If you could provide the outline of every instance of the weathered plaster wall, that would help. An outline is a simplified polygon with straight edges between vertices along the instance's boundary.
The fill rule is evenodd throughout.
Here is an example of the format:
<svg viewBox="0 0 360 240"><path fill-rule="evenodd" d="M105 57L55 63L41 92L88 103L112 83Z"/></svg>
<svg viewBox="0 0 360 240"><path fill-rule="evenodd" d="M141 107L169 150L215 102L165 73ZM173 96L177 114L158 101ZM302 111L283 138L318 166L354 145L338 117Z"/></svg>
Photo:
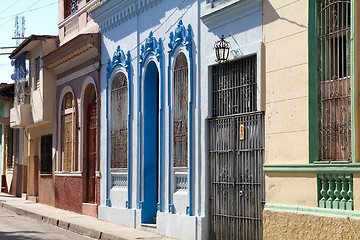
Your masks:
<svg viewBox="0 0 360 240"><path fill-rule="evenodd" d="M305 206L317 207L317 200L318 198L316 188L317 190L317 178L316 174L292 173L293 174L285 173L270 173L265 175L266 189L265 188L266 196L266 202L273 204L302 205Z"/></svg>
<svg viewBox="0 0 360 240"><path fill-rule="evenodd" d="M82 213L83 191L83 178L80 176L55 176L55 207L64 209L79 213Z"/></svg>
<svg viewBox="0 0 360 240"><path fill-rule="evenodd" d="M298 213L271 211L266 210L264 213L264 231L263 240L278 240L301 239L313 240L326 239L359 239L360 218L335 217L314 215Z"/></svg>
<svg viewBox="0 0 360 240"><path fill-rule="evenodd" d="M266 69L265 73L266 83L266 114L265 139L266 153L265 162L268 164L275 164L279 163L292 164L308 163L308 100L307 96L308 86L308 40L307 42L308 34L307 26L308 20L308 0L293 0L289 1L269 0L264 0L263 19L263 35L266 53Z"/></svg>
<svg viewBox="0 0 360 240"><path fill-rule="evenodd" d="M52 206L54 206L55 202L55 192L54 179L52 175L40 175L39 180L39 193L38 195L39 199L39 203L46 204Z"/></svg>

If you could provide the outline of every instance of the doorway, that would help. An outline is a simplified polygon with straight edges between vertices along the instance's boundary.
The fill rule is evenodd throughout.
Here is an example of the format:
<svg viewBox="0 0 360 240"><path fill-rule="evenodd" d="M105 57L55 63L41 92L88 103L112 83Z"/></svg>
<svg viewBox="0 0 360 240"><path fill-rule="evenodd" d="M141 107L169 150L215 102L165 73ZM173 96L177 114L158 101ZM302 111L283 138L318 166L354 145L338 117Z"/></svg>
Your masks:
<svg viewBox="0 0 360 240"><path fill-rule="evenodd" d="M157 209L159 184L158 180L159 172L159 118L159 73L156 65L152 60L147 66L143 86L143 192L142 215L142 223L156 223L156 215Z"/></svg>

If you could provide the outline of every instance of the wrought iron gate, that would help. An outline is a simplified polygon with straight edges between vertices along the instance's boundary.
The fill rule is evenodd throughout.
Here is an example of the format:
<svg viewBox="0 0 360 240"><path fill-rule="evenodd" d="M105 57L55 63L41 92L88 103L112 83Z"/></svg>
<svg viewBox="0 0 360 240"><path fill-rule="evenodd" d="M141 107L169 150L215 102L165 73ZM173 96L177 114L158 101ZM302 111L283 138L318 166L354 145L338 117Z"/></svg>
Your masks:
<svg viewBox="0 0 360 240"><path fill-rule="evenodd" d="M235 239L253 240L262 239L262 212L264 200L264 178L262 170L264 153L264 116L263 112L256 111L257 92L256 75L256 55L218 67L213 67L213 108L214 118L209 120L209 137L210 179L211 183L210 190L211 228L210 236L214 239L230 240Z"/></svg>

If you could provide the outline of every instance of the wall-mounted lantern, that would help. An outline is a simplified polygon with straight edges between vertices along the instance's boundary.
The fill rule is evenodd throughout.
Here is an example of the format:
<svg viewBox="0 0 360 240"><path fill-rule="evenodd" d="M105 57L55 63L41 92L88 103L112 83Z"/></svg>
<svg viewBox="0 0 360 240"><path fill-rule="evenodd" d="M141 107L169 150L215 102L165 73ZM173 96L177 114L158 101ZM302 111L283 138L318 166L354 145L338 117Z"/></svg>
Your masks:
<svg viewBox="0 0 360 240"><path fill-rule="evenodd" d="M230 48L230 43L224 39L224 35L222 35L221 39L215 42L214 46L216 57L216 62L218 62L220 64L225 63L228 59Z"/></svg>

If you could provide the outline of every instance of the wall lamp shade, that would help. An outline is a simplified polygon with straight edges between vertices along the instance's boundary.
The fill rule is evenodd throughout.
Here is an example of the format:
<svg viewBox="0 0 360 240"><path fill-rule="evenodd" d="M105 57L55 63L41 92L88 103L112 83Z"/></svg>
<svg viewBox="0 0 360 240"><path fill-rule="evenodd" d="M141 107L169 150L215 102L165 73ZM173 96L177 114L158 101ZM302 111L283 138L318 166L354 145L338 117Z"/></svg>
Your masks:
<svg viewBox="0 0 360 240"><path fill-rule="evenodd" d="M225 63L228 59L230 48L230 43L224 39L224 35L219 39L221 40L216 41L214 46L216 57L216 62L221 63L219 64Z"/></svg>

